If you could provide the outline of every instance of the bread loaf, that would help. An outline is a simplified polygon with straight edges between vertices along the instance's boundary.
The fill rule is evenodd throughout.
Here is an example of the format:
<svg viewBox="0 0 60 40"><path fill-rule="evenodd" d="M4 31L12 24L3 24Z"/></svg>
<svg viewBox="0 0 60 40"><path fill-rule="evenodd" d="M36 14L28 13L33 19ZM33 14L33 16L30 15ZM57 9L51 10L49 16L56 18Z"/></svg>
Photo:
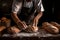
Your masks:
<svg viewBox="0 0 60 40"><path fill-rule="evenodd" d="M7 19L6 17L2 17L1 20L3 21Z"/></svg>
<svg viewBox="0 0 60 40"><path fill-rule="evenodd" d="M51 24L55 26L60 30L60 24L59 24L56 22L50 22Z"/></svg>
<svg viewBox="0 0 60 40"><path fill-rule="evenodd" d="M22 31L15 26L10 27L8 28L8 32L15 34L13 33L20 33L18 32Z"/></svg>
<svg viewBox="0 0 60 40"><path fill-rule="evenodd" d="M0 26L0 32L1 32L5 29L7 28L4 26Z"/></svg>
<svg viewBox="0 0 60 40"><path fill-rule="evenodd" d="M1 25L4 26L7 24L5 22L7 18L6 17L2 17L1 20Z"/></svg>
<svg viewBox="0 0 60 40"><path fill-rule="evenodd" d="M47 31L51 33L59 33L59 29L56 27L47 22L43 22L45 23L42 23L42 27Z"/></svg>
<svg viewBox="0 0 60 40"><path fill-rule="evenodd" d="M7 17L2 17L1 20L1 25L3 26L10 27L11 20L6 18Z"/></svg>

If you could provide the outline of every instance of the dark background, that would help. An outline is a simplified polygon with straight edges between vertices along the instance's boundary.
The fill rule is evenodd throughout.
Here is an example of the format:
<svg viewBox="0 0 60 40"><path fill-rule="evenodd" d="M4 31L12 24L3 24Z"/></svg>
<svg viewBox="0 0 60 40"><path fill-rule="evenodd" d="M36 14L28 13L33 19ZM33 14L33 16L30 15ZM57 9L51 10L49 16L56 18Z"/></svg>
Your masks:
<svg viewBox="0 0 60 40"><path fill-rule="evenodd" d="M58 0L42 0L43 5L45 10L43 16L40 21L39 24L43 22L48 21L49 22L54 21L58 23L60 23L60 1Z"/></svg>
<svg viewBox="0 0 60 40"><path fill-rule="evenodd" d="M42 0L42 1L44 8L45 11L42 13L44 13L42 17L39 21L39 24L38 25L42 24L42 22L48 21L49 22L54 21L60 23L60 4L59 6L60 2L59 0ZM0 0L0 19L2 16L6 16L7 18L11 18L10 13L11 13L11 9L13 0Z"/></svg>

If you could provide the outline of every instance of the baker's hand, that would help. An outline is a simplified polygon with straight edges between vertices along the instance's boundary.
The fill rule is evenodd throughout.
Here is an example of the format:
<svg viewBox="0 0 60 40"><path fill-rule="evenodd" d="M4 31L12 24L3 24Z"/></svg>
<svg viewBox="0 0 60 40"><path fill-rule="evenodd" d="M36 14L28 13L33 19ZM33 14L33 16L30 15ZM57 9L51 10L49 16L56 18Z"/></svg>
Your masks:
<svg viewBox="0 0 60 40"><path fill-rule="evenodd" d="M26 23L24 22L18 22L17 24L20 29L26 29L27 27Z"/></svg>
<svg viewBox="0 0 60 40"><path fill-rule="evenodd" d="M38 27L29 25L30 26L26 28L25 31L28 32L38 32Z"/></svg>

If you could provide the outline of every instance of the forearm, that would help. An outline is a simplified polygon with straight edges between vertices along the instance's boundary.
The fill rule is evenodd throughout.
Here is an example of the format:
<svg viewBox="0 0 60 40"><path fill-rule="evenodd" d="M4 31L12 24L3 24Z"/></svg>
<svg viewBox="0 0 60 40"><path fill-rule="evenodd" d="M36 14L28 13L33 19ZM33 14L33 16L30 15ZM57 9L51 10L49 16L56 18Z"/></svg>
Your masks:
<svg viewBox="0 0 60 40"><path fill-rule="evenodd" d="M15 23L19 23L18 22L22 23L20 19L18 17L16 13L11 13L11 16Z"/></svg>
<svg viewBox="0 0 60 40"><path fill-rule="evenodd" d="M33 22L33 26L37 26L39 19L42 17L43 13L42 12L38 12L37 16L34 18Z"/></svg>
<svg viewBox="0 0 60 40"><path fill-rule="evenodd" d="M40 19L42 17L43 13L41 11L39 12L38 12L37 16L34 18Z"/></svg>
<svg viewBox="0 0 60 40"><path fill-rule="evenodd" d="M17 15L18 14L12 13L11 12L11 16L12 18L21 30L26 28L28 26L20 20Z"/></svg>

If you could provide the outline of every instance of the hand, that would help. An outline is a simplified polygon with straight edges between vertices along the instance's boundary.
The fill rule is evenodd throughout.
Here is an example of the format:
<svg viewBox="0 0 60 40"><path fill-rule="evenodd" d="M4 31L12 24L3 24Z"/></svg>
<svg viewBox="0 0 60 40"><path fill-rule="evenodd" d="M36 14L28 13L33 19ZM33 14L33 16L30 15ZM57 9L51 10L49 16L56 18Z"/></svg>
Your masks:
<svg viewBox="0 0 60 40"><path fill-rule="evenodd" d="M25 27L25 29L28 27L25 21L23 21L23 23Z"/></svg>
<svg viewBox="0 0 60 40"><path fill-rule="evenodd" d="M27 32L37 32L38 31L38 27L29 25L29 27L24 30Z"/></svg>
<svg viewBox="0 0 60 40"><path fill-rule="evenodd" d="M27 27L26 23L24 22L18 22L17 25L18 25L20 29L26 29Z"/></svg>
<svg viewBox="0 0 60 40"><path fill-rule="evenodd" d="M30 28L34 31L32 32L37 32L38 31L38 27L37 26L33 26Z"/></svg>

